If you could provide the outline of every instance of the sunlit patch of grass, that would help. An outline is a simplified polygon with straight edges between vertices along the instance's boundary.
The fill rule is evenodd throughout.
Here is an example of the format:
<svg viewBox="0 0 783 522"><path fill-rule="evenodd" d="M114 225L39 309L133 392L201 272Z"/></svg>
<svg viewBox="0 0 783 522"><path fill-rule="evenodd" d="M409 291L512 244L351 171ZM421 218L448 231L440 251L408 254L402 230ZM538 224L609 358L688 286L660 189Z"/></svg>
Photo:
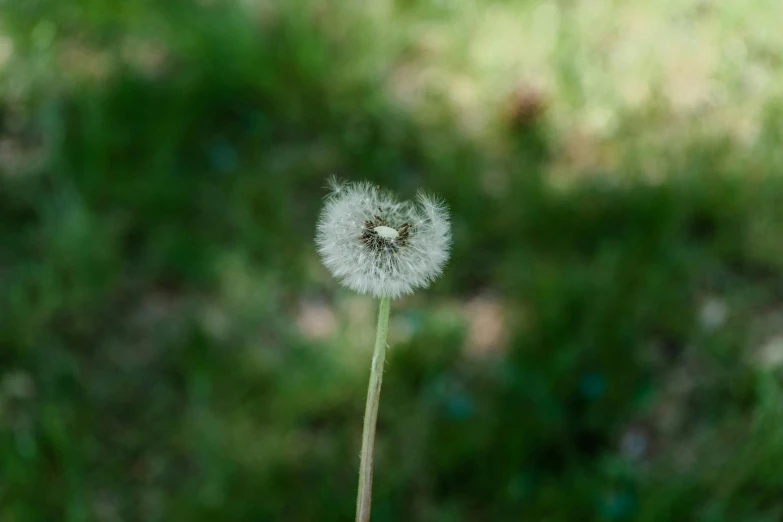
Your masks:
<svg viewBox="0 0 783 522"><path fill-rule="evenodd" d="M591 149L597 157L587 160L580 154L556 158L560 174L618 170L612 149L624 147L629 136L624 124L630 115L636 130L644 136L660 136L665 145L648 138L647 146L661 154L680 134L725 136L740 147L751 148L765 131L765 113L782 95L783 62L775 58L775 49L783 49L783 41L773 24L783 16L783 7L773 3L663 2L480 2L466 1L445 3L421 1L389 13L388 23L399 27L408 48L394 63L387 85L398 100L421 118L433 111L433 98L450 107L464 132L478 140L493 138L507 113L509 99L521 87L537 93L548 102L542 108L556 140L572 151L574 146Z"/></svg>

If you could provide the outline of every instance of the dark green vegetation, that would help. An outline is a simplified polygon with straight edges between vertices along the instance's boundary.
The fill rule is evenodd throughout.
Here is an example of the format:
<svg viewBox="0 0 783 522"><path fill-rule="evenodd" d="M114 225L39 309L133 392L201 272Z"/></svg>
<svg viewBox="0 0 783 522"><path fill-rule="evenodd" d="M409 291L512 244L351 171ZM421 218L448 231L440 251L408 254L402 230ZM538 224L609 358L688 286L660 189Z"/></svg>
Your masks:
<svg viewBox="0 0 783 522"><path fill-rule="evenodd" d="M486 140L465 137L445 101L434 99L426 118L402 109L386 94L383 72L406 47L384 49L358 15L307 7L250 15L218 3L139 2L121 9L112 3L27 0L8 5L3 28L14 41L13 57L3 68L0 161L0 518L3 522L154 521L347 521L353 518L361 425L375 311L371 299L354 299L323 272L311 240L327 174L371 180L410 195L421 185L444 196L452 210L456 245L446 274L433 288L393 306L391 351L382 394L374 487L374 521L779 521L783 515L783 340L783 191L779 131L783 118L771 102L760 135L749 151L718 131L666 133L668 112L660 108L625 116L611 144L617 160L566 184L552 183L552 167L563 155L562 138L525 106L497 124ZM504 347L481 355L469 349L469 314L460 311L478 295L500 301L506 328ZM300 312L314 306L334 312L337 324L324 335L305 335ZM667 176L645 182L651 161ZM638 137L649 132L662 135L651 145Z"/></svg>

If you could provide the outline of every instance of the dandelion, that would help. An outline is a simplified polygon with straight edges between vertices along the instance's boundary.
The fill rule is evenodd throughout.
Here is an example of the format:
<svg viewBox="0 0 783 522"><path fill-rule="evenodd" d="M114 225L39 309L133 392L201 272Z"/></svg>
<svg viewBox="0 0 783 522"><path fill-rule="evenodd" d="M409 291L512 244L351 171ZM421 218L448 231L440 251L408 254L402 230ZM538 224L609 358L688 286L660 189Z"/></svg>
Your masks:
<svg viewBox="0 0 783 522"><path fill-rule="evenodd" d="M372 471L375 431L385 354L391 300L427 287L440 275L449 256L451 233L448 212L443 202L422 192L418 194L415 202L398 201L393 194L367 182L345 183L332 178L329 183L331 189L317 225L316 244L325 266L341 283L354 291L380 299L378 325L365 413L361 455L356 522L369 522L371 498Z"/></svg>
<svg viewBox="0 0 783 522"><path fill-rule="evenodd" d="M447 212L443 203L432 197L420 192L416 202L398 202L392 194L366 182L345 184L331 180L332 189L318 223L317 246L327 269L347 287L361 294L369 294L377 298L396 298L428 286L440 274L447 259L450 245L450 227Z"/></svg>

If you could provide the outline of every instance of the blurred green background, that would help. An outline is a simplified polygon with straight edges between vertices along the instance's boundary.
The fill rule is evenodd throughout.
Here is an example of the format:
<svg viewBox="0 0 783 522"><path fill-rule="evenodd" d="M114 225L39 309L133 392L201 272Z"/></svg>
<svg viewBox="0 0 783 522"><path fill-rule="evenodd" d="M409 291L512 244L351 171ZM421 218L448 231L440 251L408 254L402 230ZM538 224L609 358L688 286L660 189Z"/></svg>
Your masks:
<svg viewBox="0 0 783 522"><path fill-rule="evenodd" d="M0 13L0 513L2 522L159 521L353 521L361 427L377 304L343 289L321 267L313 245L314 228L328 174L382 184L409 198L420 187L442 195L451 207L455 247L445 274L432 288L394 303L376 452L373 521L779 521L783 519L783 59L783 3L759 0L524 0L221 1L217 0L8 0Z"/></svg>

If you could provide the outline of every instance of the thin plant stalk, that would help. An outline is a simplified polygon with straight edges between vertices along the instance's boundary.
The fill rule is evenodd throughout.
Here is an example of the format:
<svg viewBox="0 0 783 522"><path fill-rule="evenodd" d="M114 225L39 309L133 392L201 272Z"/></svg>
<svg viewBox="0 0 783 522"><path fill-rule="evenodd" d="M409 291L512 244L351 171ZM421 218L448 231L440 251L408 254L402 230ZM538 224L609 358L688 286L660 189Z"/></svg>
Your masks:
<svg viewBox="0 0 783 522"><path fill-rule="evenodd" d="M382 297L380 302L375 346L373 354L364 420L357 501L356 522L369 522L371 507L371 495L373 472L373 460L376 426L386 349L390 310L390 297Z"/></svg>

